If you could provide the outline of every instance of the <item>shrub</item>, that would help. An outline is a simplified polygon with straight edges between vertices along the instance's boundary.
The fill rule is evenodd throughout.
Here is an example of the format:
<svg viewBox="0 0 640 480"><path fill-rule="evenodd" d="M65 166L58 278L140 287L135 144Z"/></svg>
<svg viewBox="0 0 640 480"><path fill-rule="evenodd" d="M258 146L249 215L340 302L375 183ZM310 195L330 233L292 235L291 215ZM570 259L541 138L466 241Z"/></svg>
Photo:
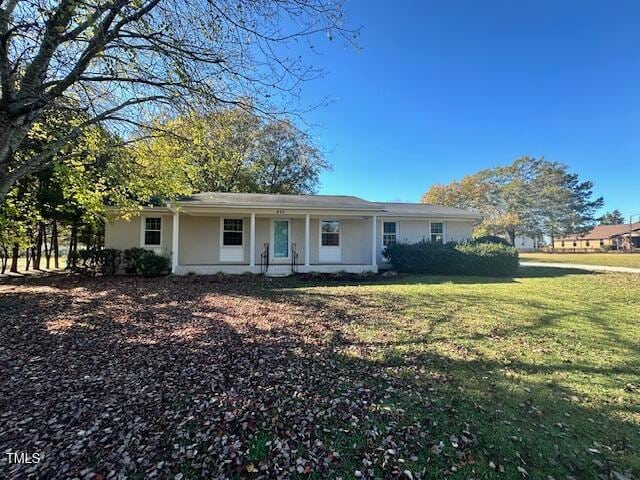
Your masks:
<svg viewBox="0 0 640 480"><path fill-rule="evenodd" d="M476 243L471 242L458 244L455 249L462 254L463 273L470 275L495 276L511 276L515 274L519 264L519 259L517 250L513 247L497 243Z"/></svg>
<svg viewBox="0 0 640 480"><path fill-rule="evenodd" d="M117 249L101 249L96 252L96 267L103 275L115 275L121 266L122 252Z"/></svg>
<svg viewBox="0 0 640 480"><path fill-rule="evenodd" d="M144 253L148 250L138 247L128 249L124 250L123 254L124 266L126 272L130 274L136 274L139 269L140 259Z"/></svg>
<svg viewBox="0 0 640 480"><path fill-rule="evenodd" d="M75 263L75 269L83 273L95 275L97 273L101 273L104 275L114 275L119 269L121 264L122 252L116 249L100 249L93 248L77 251L77 260Z"/></svg>
<svg viewBox="0 0 640 480"><path fill-rule="evenodd" d="M509 241L501 237L494 235L487 235L475 238L471 242L479 244L488 244L492 243L499 244L506 246L512 246Z"/></svg>
<svg viewBox="0 0 640 480"><path fill-rule="evenodd" d="M412 273L452 274L495 276L509 276L514 274L518 267L518 251L513 247L497 243L483 243L467 242L459 244L453 243L442 244L423 241L415 244L399 243L387 247L384 252L384 256L388 259L396 271Z"/></svg>
<svg viewBox="0 0 640 480"><path fill-rule="evenodd" d="M140 255L138 263L136 266L137 270L144 276L155 276L168 274L170 270L170 260L166 257L149 250L146 250Z"/></svg>

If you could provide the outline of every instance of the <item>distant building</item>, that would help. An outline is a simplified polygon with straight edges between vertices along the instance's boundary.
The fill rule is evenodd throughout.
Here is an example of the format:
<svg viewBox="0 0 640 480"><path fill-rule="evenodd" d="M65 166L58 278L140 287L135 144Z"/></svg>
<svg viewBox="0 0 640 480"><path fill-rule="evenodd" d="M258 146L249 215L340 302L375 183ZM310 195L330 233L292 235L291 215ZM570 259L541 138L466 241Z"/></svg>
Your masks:
<svg viewBox="0 0 640 480"><path fill-rule="evenodd" d="M624 250L640 248L640 222L632 224L606 225L595 226L591 231L584 234L569 235L563 238L556 239L553 246L554 250L577 251Z"/></svg>

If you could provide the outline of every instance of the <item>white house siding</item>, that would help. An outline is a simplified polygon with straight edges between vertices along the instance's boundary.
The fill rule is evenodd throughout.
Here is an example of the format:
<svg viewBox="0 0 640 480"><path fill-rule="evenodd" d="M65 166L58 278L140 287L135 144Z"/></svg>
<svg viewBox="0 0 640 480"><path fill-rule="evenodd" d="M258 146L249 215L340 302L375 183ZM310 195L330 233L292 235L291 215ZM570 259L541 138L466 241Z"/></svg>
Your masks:
<svg viewBox="0 0 640 480"><path fill-rule="evenodd" d="M356 265L369 265L372 263L371 258L372 254L371 241L371 219L346 219L342 219L341 228L342 263Z"/></svg>
<svg viewBox="0 0 640 480"><path fill-rule="evenodd" d="M219 263L219 252L220 236L219 231L220 217L196 216L181 215L179 222L179 252L178 263L182 265L194 265L215 264Z"/></svg>
<svg viewBox="0 0 640 480"><path fill-rule="evenodd" d="M458 242L472 238L473 222L471 221L450 221L452 220L446 222L446 227L445 232L447 241L454 241Z"/></svg>
<svg viewBox="0 0 640 480"><path fill-rule="evenodd" d="M383 244L383 222L397 222L397 237L399 242L416 243L430 238L430 222L443 222L446 241L462 241L471 238L474 222L470 220L446 220L434 218L432 219L404 219L400 217L379 217L377 229L377 258L378 264L385 264L387 261L382 254L384 249Z"/></svg>
<svg viewBox="0 0 640 480"><path fill-rule="evenodd" d="M142 247L142 231L141 222L143 217L137 216L128 221L120 219L108 222L105 226L105 247L123 250L135 247ZM161 217L161 244L159 248L144 247L152 249L158 253L169 257L171 254L172 232L173 231L172 216L164 214L153 214L148 217Z"/></svg>
<svg viewBox="0 0 640 480"><path fill-rule="evenodd" d="M220 262L220 216L206 216L181 214L179 224L179 265L187 267L238 263L236 262ZM371 219L366 217L327 217L311 216L309 233L310 265L319 265L319 250L320 244L319 225L321 219L341 220L341 265L371 265ZM376 236L377 244L377 264L384 265L382 238L384 221L394 221L398 223L398 240L414 243L430 237L430 218L412 219L378 216ZM107 224L105 234L105 245L109 248L124 249L141 246L141 217L135 217L130 220L117 220ZM446 241L460 241L471 237L473 220L446 220L433 218L431 221L445 222ZM265 243L271 243L271 226L272 218L256 217L255 262L258 267ZM305 221L304 217L289 218L291 229L291 242L296 244L299 265L304 265L304 235ZM171 256L173 218L171 214L144 214L162 218L162 231L160 253L167 256ZM250 261L250 217L245 214L236 216L229 215L225 218L243 218L243 245L244 259L241 263L248 266ZM289 263L290 259L282 259L280 263Z"/></svg>

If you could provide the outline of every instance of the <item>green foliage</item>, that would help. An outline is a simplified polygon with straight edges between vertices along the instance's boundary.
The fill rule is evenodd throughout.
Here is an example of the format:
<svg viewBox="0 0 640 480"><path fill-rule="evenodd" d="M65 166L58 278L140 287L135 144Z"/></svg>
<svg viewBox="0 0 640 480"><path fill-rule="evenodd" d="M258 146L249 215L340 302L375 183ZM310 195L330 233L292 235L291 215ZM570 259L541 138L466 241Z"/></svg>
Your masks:
<svg viewBox="0 0 640 480"><path fill-rule="evenodd" d="M137 164L143 167L139 171L139 188L145 191L147 197L155 195L165 198L172 198L197 192L208 191L268 193L312 193L316 191L320 172L328 166L318 149L307 135L285 120L267 120L240 108L228 108L206 116L193 113L156 126L169 134L138 142L134 149Z"/></svg>
<svg viewBox="0 0 640 480"><path fill-rule="evenodd" d="M518 268L518 252L514 247L496 243L480 243L470 242L457 244L452 242L446 244L422 241L414 244L404 243L396 243L385 248L384 255L390 262L396 271L408 273L451 274L493 276L513 276Z"/></svg>
<svg viewBox="0 0 640 480"><path fill-rule="evenodd" d="M512 246L508 241L501 237L494 235L485 235L478 237L474 237L473 242L478 244L487 243L494 243L501 244L507 246Z"/></svg>
<svg viewBox="0 0 640 480"><path fill-rule="evenodd" d="M153 251L137 247L129 249L126 249L123 254L124 264L127 273L140 274L144 276L156 276L166 274L170 272L170 261L167 257L157 254Z"/></svg>
<svg viewBox="0 0 640 480"><path fill-rule="evenodd" d="M104 275L115 275L121 266L122 254L121 250L113 249L89 248L77 251L76 271L77 270L83 273L92 274L100 273Z"/></svg>
<svg viewBox="0 0 640 480"><path fill-rule="evenodd" d="M581 233L593 227L595 211L603 205L602 198L593 198L593 184L589 181L580 181L578 175L569 172L567 166L540 158L523 157L514 161L511 165L484 170L447 185L434 185L423 195L423 202L440 204L454 207L475 209L483 213L485 217L479 228L485 234L507 234L512 242L518 234L538 239L545 235L553 237L574 233Z"/></svg>
<svg viewBox="0 0 640 480"><path fill-rule="evenodd" d="M166 256L159 255L152 251L146 250L139 258L137 268L143 276L154 276L165 275L170 272L170 261Z"/></svg>
<svg viewBox="0 0 640 480"><path fill-rule="evenodd" d="M479 243L470 242L458 244L454 249L462 255L462 271L459 273L470 275L507 277L515 275L519 265L519 259L517 250L512 246L505 245L498 243Z"/></svg>
<svg viewBox="0 0 640 480"><path fill-rule="evenodd" d="M146 250L142 248L138 247L128 249L124 250L123 255L123 259L124 267L127 271L127 273L137 273L139 264L140 264L140 259Z"/></svg>
<svg viewBox="0 0 640 480"><path fill-rule="evenodd" d="M598 219L600 225L617 225L625 223L625 220L620 210L616 209L606 213Z"/></svg>

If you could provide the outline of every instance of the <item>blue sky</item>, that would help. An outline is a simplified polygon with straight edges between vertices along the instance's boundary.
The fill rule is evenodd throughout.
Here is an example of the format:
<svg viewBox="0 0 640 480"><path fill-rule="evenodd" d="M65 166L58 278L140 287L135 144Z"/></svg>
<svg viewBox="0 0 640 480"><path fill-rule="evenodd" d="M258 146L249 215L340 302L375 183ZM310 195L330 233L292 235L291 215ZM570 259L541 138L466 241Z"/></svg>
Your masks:
<svg viewBox="0 0 640 480"><path fill-rule="evenodd" d="M304 86L303 100L310 103L325 96L331 99L330 105L313 110L305 117L313 126L312 130L334 168L322 176L321 194L349 193L373 200L417 201L431 184L451 181L484 168L506 164L520 155L540 156L567 164L584 179L594 180L596 194L605 197L605 210L619 208L627 215L640 213L640 1L523 1L503 0L381 1L347 0L346 9L352 25L362 25L359 52L338 42L321 46L322 54L307 59L326 70L327 75Z"/></svg>

